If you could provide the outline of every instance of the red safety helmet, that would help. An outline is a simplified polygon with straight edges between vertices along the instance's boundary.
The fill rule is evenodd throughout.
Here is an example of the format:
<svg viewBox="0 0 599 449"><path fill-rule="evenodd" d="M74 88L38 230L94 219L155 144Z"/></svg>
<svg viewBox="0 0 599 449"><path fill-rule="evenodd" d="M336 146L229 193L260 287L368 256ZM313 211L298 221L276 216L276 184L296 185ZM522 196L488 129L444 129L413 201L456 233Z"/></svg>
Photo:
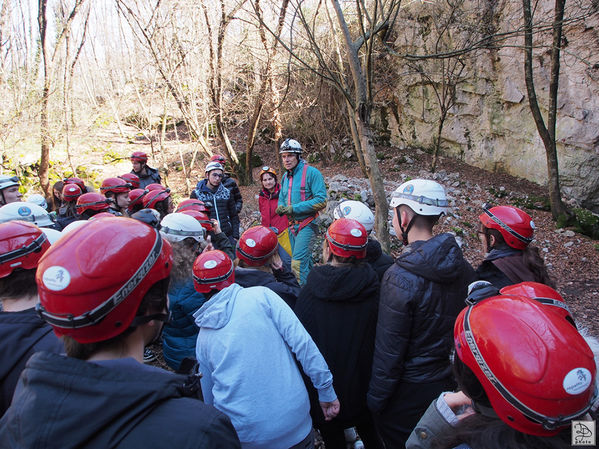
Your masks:
<svg viewBox="0 0 599 449"><path fill-rule="evenodd" d="M234 264L228 255L222 251L218 250L212 250L200 254L195 261L193 267L194 289L200 293L208 293L213 290L221 290L229 286L234 283Z"/></svg>
<svg viewBox="0 0 599 449"><path fill-rule="evenodd" d="M213 231L214 228L210 219L208 215L203 212L198 211L193 209L186 209L178 212L191 216L196 219L207 232Z"/></svg>
<svg viewBox="0 0 599 449"><path fill-rule="evenodd" d="M84 212L88 210L99 211L107 211L109 208L111 203L104 195L94 192L93 192L83 194L77 199L76 208L78 214L82 214Z"/></svg>
<svg viewBox="0 0 599 449"><path fill-rule="evenodd" d="M64 184L75 184L79 186L82 192L83 193L87 192L87 189L83 180L77 177L68 177L70 178L65 178L63 181Z"/></svg>
<svg viewBox="0 0 599 449"><path fill-rule="evenodd" d="M210 162L218 162L222 164L223 165L225 164L226 160L224 156L219 154L215 154L210 158Z"/></svg>
<svg viewBox="0 0 599 449"><path fill-rule="evenodd" d="M261 266L277 251L278 241L276 233L267 227L261 226L254 226L245 231L241 236L238 242L236 252L237 257L245 262L249 266Z"/></svg>
<svg viewBox="0 0 599 449"><path fill-rule="evenodd" d="M150 191L157 190L165 190L165 187L158 183L150 183L152 184L148 184L145 188Z"/></svg>
<svg viewBox="0 0 599 449"><path fill-rule="evenodd" d="M133 173L126 173L118 177L122 179L123 179L130 184L132 189L138 189L140 186L140 180L138 176Z"/></svg>
<svg viewBox="0 0 599 449"><path fill-rule="evenodd" d="M134 189L129 192L129 198L130 202L127 210L129 213L134 212L139 209L143 208L143 198L149 191L146 189Z"/></svg>
<svg viewBox="0 0 599 449"><path fill-rule="evenodd" d="M491 229L495 229L499 231L508 245L513 248L521 250L525 249L532 241L535 227L531 217L527 213L516 207L512 206L501 206L489 207L483 204L483 209L484 213L478 216L484 227Z"/></svg>
<svg viewBox="0 0 599 449"><path fill-rule="evenodd" d="M575 324L570 310L563 298L556 290L544 284L535 282L521 282L521 283L510 285L503 288L499 291L503 295L517 295L532 299L548 307L546 309L559 314L573 325Z"/></svg>
<svg viewBox="0 0 599 449"><path fill-rule="evenodd" d="M158 231L136 220L125 218L107 217L87 222L65 236L49 250L40 262L36 276L40 300L38 311L41 317L53 327L57 336L69 336L83 344L108 340L126 331L133 321L142 300L152 285L168 277L172 266L172 257L170 244L162 239Z"/></svg>
<svg viewBox="0 0 599 449"><path fill-rule="evenodd" d="M79 185L72 183L74 184L65 184L62 190L62 194L63 198L66 202L72 202L78 199L83 193Z"/></svg>
<svg viewBox="0 0 599 449"><path fill-rule="evenodd" d="M355 219L341 218L334 221L329 227L326 233L325 237L332 253L338 256L347 258L353 256L359 259L365 258L368 238L368 235L364 226Z"/></svg>
<svg viewBox="0 0 599 449"><path fill-rule="evenodd" d="M454 327L454 339L457 356L474 374L484 389L494 411L508 425L523 433L541 436L555 435L577 418L583 415L589 410L595 387L596 368L593 353L584 339L572 325L536 301L520 296L500 296L488 298L466 308L459 314Z"/></svg>
<svg viewBox="0 0 599 449"><path fill-rule="evenodd" d="M115 178L108 178L103 181L100 190L104 195L109 192L116 194L121 193L128 193L132 189L132 185L128 182L121 178L117 177Z"/></svg>
<svg viewBox="0 0 599 449"><path fill-rule="evenodd" d="M154 208L157 203L164 200L170 196L170 189L166 189L162 188L162 190L152 190L147 193L143 198L143 202L144 208Z"/></svg>
<svg viewBox="0 0 599 449"><path fill-rule="evenodd" d="M144 164L147 163L148 157L146 153L144 152L138 151L132 153L131 158L130 156L131 161L136 161Z"/></svg>
<svg viewBox="0 0 599 449"><path fill-rule="evenodd" d="M101 212L91 217L90 220L93 220L98 219L104 217L115 217L115 214L114 214L110 212Z"/></svg>
<svg viewBox="0 0 599 449"><path fill-rule="evenodd" d="M176 212L182 212L186 210L194 210L208 214L209 214L210 210L208 206L203 201L196 199L188 199L181 201L178 205Z"/></svg>
<svg viewBox="0 0 599 449"><path fill-rule="evenodd" d="M43 231L34 224L17 220L0 224L0 278L4 278L10 275L15 268L28 269L35 269L41 257L50 247L50 243Z"/></svg>

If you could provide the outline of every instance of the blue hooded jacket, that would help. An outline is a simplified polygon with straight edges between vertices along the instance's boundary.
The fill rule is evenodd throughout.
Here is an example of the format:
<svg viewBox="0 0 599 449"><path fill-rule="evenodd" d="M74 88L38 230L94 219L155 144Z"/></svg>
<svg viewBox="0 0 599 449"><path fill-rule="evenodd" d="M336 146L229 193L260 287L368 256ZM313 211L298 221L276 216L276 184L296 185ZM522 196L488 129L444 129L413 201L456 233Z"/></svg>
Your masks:
<svg viewBox="0 0 599 449"><path fill-rule="evenodd" d="M232 284L209 299L194 316L200 329L197 346L197 357L202 375L202 390L205 401L229 416L240 438L243 449L259 449L288 448L302 441L311 432L312 424L309 412L309 399L299 370L296 364L297 359L317 390L320 401L331 402L337 398L332 385L333 379L325 361L312 340L293 312L282 299L269 289L264 287L243 288L236 284Z"/></svg>

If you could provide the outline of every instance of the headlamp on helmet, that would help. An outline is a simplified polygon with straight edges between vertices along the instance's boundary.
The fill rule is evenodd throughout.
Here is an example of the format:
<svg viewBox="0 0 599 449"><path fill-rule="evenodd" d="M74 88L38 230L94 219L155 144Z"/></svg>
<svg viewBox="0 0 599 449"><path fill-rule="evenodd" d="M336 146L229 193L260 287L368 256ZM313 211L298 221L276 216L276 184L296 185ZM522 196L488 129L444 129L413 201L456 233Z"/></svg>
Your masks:
<svg viewBox="0 0 599 449"><path fill-rule="evenodd" d="M301 155L303 151L301 144L297 141L293 139L289 138L288 138L281 144L279 154L286 153L295 153L299 155Z"/></svg>

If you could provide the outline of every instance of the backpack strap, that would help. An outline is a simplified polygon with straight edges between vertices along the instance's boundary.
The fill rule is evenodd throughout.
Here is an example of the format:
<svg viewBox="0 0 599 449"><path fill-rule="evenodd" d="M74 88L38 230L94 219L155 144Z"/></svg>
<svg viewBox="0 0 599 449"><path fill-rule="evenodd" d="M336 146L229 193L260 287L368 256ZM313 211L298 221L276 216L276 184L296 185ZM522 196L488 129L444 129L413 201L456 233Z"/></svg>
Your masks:
<svg viewBox="0 0 599 449"><path fill-rule="evenodd" d="M307 162L304 161L304 166L302 172L302 176L300 188L300 194L301 200L302 202L306 200L306 177L308 166Z"/></svg>

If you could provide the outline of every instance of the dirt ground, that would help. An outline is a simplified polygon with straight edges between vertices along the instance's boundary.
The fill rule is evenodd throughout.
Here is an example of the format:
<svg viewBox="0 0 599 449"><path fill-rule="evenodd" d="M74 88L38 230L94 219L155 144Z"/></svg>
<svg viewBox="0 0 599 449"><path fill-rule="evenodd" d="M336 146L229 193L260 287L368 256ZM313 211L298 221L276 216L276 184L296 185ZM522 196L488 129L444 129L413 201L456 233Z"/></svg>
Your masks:
<svg viewBox="0 0 599 449"><path fill-rule="evenodd" d="M599 336L599 315L596 308L599 303L599 242L568 230L558 230L548 211L518 205L532 216L536 226L534 245L538 247L557 283L558 291L563 295L580 325L588 327L593 335ZM537 184L505 174L489 172L443 156L438 165L438 172L442 170L447 174L460 174L452 179L452 186L460 191L454 218L450 221L440 222L438 232L457 231L464 242L463 249L466 257L475 268L482 260L484 255L475 232L483 202L490 202L495 205L521 203L523 198L530 198L525 204L538 202L540 197L547 197L545 189ZM141 150L152 154L150 146L141 140L129 141L116 137L116 132L107 132L103 135L94 137L94 144L99 148L109 146L114 153L122 153L119 163L106 163L105 155L95 150L91 152L79 152L72 156L79 162L99 172L95 182L101 182L105 177L119 175L130 170L128 155L133 151ZM203 175L203 170L207 156L197 155L193 169L186 180L180 161L185 160L187 167L192 157L192 144L168 142L164 149L164 155L151 158L153 166L169 165L168 184L176 201L186 198L188 192ZM401 181L402 174L411 177L430 177L430 155L418 150L381 147L376 150L385 180ZM351 160L339 162L331 161L310 162L320 169L326 178L341 174L351 177L363 177L358 164ZM242 225L248 226L252 224L252 213L258 210L257 204L258 185L240 186L245 201L241 217ZM278 166L277 157L271 146L259 142L254 150L261 160L261 165ZM241 129L232 137L232 141L243 142L244 135ZM314 152L309 147L306 152L308 157ZM259 170L257 165L254 170L254 180Z"/></svg>
<svg viewBox="0 0 599 449"><path fill-rule="evenodd" d="M549 211L521 207L532 216L536 226L534 245L538 247L557 283L558 289L568 304L579 326L588 328L591 335L599 336L599 315L596 310L599 303L599 243L583 235L557 230ZM479 204L491 201L494 205L508 204L527 195L534 198L545 196L545 189L534 183L504 174L491 173L448 158L442 158L438 169L450 173L459 173L460 189L470 200L473 206L465 205L456 211L458 218L449 223L442 221L438 227L438 232L455 232L457 227L462 229L463 250L466 257L475 268L482 260L484 255L475 232L481 210ZM402 163L398 171L397 158L400 150L384 149L385 158L380 162L385 178L399 181L402 173L414 178L422 174L421 170L429 170L430 156L423 152L410 154L413 163ZM240 186L244 201L241 224L250 227L253 213L258 209L257 202L258 185ZM312 163L320 169L325 177L343 174L349 177L363 177L356 163ZM185 183L182 176L169 176L169 183L175 191L183 192ZM277 167L276 156L258 150L264 163ZM160 345L156 344L153 348L158 358L156 365L167 368L162 358ZM480 187L464 193L462 186L467 183Z"/></svg>

